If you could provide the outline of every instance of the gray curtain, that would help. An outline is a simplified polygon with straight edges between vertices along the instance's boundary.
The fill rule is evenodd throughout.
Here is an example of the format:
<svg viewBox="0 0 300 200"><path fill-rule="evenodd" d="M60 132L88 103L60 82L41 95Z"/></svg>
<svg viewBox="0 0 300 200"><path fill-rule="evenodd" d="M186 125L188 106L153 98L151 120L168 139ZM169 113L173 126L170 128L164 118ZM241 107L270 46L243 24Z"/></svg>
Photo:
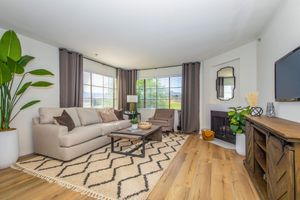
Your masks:
<svg viewBox="0 0 300 200"><path fill-rule="evenodd" d="M60 75L60 107L82 107L83 103L83 55L76 52L69 51L66 49L59 49L59 53Z"/></svg>
<svg viewBox="0 0 300 200"><path fill-rule="evenodd" d="M127 95L135 95L136 93L136 88L137 74L137 70L131 70L117 69L117 73L118 89L118 108L121 109L125 110L129 110L129 104L127 104Z"/></svg>
<svg viewBox="0 0 300 200"><path fill-rule="evenodd" d="M181 125L182 131L186 132L187 133L191 133L195 132L198 133L200 126L199 118L200 92L199 87L200 89L200 65L199 61L194 63L184 63L182 69L182 104L181 121Z"/></svg>

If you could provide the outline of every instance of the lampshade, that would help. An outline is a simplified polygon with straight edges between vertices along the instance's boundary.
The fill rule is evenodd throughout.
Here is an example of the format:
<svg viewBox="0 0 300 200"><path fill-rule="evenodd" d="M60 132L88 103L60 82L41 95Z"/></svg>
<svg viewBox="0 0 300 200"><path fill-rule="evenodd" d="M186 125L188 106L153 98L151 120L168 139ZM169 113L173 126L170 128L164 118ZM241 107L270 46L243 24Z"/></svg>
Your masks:
<svg viewBox="0 0 300 200"><path fill-rule="evenodd" d="M127 95L127 102L130 103L137 103L138 101L138 96L136 95Z"/></svg>

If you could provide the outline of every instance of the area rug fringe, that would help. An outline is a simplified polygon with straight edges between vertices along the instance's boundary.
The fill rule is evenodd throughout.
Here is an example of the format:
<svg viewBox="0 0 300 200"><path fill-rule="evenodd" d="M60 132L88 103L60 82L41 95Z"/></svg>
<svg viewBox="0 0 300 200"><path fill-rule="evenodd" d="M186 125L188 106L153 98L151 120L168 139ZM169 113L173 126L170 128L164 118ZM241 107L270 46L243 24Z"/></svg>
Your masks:
<svg viewBox="0 0 300 200"><path fill-rule="evenodd" d="M55 183L61 186L71 190L77 192L81 193L82 195L86 195L93 198L101 200L115 200L115 199L108 197L102 194L96 192L92 190L80 186L74 185L65 181L61 180L51 177L47 176L35 171L28 169L24 168L17 163L13 165L12 164L11 168L24 172L28 174L42 179L45 180L50 183Z"/></svg>

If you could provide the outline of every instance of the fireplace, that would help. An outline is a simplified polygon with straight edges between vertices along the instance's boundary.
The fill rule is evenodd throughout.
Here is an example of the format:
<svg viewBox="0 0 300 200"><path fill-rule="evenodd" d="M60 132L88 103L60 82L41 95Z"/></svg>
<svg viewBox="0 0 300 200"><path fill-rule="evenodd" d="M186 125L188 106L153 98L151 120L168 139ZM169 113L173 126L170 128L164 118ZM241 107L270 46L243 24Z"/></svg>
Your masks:
<svg viewBox="0 0 300 200"><path fill-rule="evenodd" d="M221 111L211 111L211 131L212 129L215 133L215 137L224 141L229 142L235 144L236 138L235 136L230 129L229 118L227 114L227 112Z"/></svg>

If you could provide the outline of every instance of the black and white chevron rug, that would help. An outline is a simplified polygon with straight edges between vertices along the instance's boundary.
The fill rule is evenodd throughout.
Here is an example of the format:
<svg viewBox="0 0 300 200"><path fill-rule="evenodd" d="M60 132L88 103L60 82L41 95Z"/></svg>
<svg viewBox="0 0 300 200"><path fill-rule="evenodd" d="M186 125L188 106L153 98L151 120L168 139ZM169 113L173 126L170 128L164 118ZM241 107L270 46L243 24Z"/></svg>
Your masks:
<svg viewBox="0 0 300 200"><path fill-rule="evenodd" d="M178 151L184 143L188 136L186 135L171 134L168 136L164 134L162 142L153 141L146 144L146 154L145 158L134 157L112 153L110 151L110 145L101 148L71 161L65 162L42 156L38 156L29 160L23 162L19 162L12 168L15 168L48 181L57 183L63 186L86 195L99 199L146 199L150 192L158 181ZM126 149L131 148L134 143L127 140L121 140L116 143L116 147L126 151Z"/></svg>

